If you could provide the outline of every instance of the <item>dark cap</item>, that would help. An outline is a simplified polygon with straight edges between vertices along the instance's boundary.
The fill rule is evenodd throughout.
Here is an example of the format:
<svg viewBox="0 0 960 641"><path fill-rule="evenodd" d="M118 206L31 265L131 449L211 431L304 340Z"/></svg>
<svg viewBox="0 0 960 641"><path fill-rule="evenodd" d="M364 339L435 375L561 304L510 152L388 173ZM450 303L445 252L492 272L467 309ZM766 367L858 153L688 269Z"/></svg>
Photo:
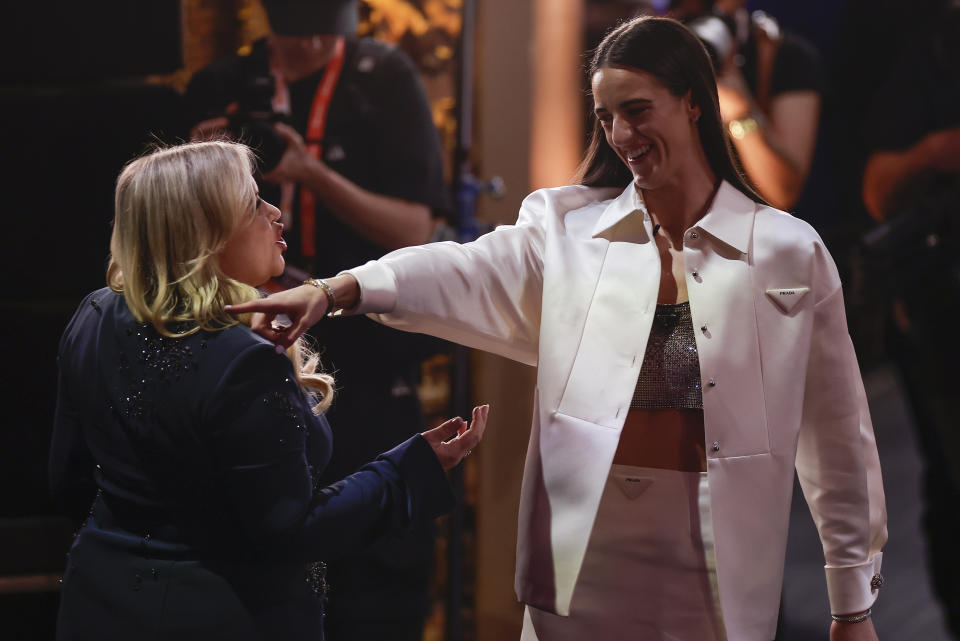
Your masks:
<svg viewBox="0 0 960 641"><path fill-rule="evenodd" d="M349 36L356 34L358 26L358 9L357 0L262 0L272 29L276 35L303 36L334 34Z"/></svg>

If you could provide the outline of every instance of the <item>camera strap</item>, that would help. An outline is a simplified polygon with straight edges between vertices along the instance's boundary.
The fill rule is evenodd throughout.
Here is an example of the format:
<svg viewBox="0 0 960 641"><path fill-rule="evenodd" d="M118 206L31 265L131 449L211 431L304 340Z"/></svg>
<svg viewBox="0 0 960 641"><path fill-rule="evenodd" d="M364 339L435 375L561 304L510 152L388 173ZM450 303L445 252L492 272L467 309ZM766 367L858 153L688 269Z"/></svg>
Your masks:
<svg viewBox="0 0 960 641"><path fill-rule="evenodd" d="M321 159L322 145L330 104L340 76L345 58L345 37L338 37L335 43L333 54L318 85L309 114L305 138L306 150L316 159ZM315 218L316 196L304 186L300 188L300 233L302 257L308 265L316 254L316 223Z"/></svg>

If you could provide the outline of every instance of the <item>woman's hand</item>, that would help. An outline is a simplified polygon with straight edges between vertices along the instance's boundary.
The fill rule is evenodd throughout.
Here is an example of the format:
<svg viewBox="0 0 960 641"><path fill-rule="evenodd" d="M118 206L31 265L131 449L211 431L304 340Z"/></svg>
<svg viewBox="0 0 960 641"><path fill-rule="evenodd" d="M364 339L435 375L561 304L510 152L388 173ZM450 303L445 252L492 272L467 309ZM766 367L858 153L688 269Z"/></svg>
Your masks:
<svg viewBox="0 0 960 641"><path fill-rule="evenodd" d="M276 293L264 298L234 305L228 305L225 310L232 314L253 313L251 329L277 345L286 349L328 312L329 299L322 289L309 285L303 285L298 287ZM289 323L276 322L279 315L284 315L289 319Z"/></svg>
<svg viewBox="0 0 960 641"><path fill-rule="evenodd" d="M239 304L227 306L225 310L233 314L244 313L254 313L251 328L266 339L286 349L330 311L328 297L323 289L309 285L304 285L273 294L264 298ZM359 283L351 274L344 274L325 280L334 292L334 296L338 309L350 309L358 304L360 292ZM286 316L282 323L278 317L282 315Z"/></svg>
<svg viewBox="0 0 960 641"><path fill-rule="evenodd" d="M846 623L833 621L830 630L830 641L879 641L871 619L867 618L866 620L855 623Z"/></svg>
<svg viewBox="0 0 960 641"><path fill-rule="evenodd" d="M741 72L737 66L731 62L717 78L719 105L722 119L724 123L749 116L754 109L752 97L749 87Z"/></svg>
<svg viewBox="0 0 960 641"><path fill-rule="evenodd" d="M421 436L430 444L438 458L444 470L448 471L462 461L480 441L484 432L489 412L489 404L473 408L471 424L458 417L449 420L437 427L422 433Z"/></svg>

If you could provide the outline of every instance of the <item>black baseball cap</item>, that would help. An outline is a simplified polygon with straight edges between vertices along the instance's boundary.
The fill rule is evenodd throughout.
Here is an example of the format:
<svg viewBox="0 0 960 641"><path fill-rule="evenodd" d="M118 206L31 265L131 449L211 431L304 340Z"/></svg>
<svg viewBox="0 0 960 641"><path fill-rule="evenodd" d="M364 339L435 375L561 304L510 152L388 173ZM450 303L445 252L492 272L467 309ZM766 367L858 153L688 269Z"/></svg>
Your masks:
<svg viewBox="0 0 960 641"><path fill-rule="evenodd" d="M263 0L270 24L274 33L278 35L303 36L334 34L349 36L356 34L358 26L358 9L357 0Z"/></svg>

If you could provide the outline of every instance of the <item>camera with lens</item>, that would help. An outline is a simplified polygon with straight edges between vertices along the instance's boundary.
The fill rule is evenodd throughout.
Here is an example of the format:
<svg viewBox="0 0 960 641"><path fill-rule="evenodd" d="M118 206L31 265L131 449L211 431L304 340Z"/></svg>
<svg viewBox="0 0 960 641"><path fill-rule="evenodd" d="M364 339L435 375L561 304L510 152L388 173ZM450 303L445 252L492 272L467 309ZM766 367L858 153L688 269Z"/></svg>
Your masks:
<svg viewBox="0 0 960 641"><path fill-rule="evenodd" d="M719 74L723 69L725 64L736 51L737 45L735 34L735 28L727 18L716 15L703 15L688 21L686 25L700 40L710 56L715 72Z"/></svg>
<svg viewBox="0 0 960 641"><path fill-rule="evenodd" d="M228 118L228 129L235 138L251 147L258 158L258 170L262 173L267 173L275 169L287 147L287 141L277 133L274 124L285 121L285 116L273 110L272 101L275 90L275 82L269 67L269 60L264 51L254 50L251 54L242 58L238 75L235 79L234 97L237 108Z"/></svg>

